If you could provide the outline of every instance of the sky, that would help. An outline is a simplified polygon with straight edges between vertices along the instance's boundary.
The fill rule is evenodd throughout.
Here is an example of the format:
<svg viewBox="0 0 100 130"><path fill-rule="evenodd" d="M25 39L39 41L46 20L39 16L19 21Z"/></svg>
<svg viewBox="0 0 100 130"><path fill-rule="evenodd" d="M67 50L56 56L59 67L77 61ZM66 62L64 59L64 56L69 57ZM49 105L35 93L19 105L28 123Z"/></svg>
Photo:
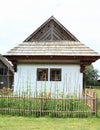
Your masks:
<svg viewBox="0 0 100 130"><path fill-rule="evenodd" d="M68 29L76 38L87 46L96 51L100 54L100 0L0 0L0 54L4 54L11 49L21 43L32 33L42 24L50 17L53 15L56 19ZM94 68L98 70L100 73L100 60L99 60L94 63L93 64Z"/></svg>

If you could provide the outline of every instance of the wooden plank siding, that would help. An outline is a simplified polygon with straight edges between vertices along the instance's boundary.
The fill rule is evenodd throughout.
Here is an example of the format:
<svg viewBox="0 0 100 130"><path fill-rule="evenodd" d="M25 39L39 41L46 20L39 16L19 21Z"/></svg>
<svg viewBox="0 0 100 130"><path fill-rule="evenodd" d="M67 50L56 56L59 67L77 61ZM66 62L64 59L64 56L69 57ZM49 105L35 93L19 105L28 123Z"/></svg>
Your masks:
<svg viewBox="0 0 100 130"><path fill-rule="evenodd" d="M12 88L14 73L14 71L12 66L1 54L0 56L0 89L2 89L4 87L9 88L7 87Z"/></svg>

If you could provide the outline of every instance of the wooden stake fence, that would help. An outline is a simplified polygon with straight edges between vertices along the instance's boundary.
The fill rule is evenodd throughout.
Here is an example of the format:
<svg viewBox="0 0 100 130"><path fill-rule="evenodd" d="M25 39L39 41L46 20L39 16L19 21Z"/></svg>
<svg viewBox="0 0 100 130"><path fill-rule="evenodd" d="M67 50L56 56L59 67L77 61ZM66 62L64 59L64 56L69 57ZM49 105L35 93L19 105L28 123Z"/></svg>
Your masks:
<svg viewBox="0 0 100 130"><path fill-rule="evenodd" d="M97 111L96 102L97 99L96 94L93 93L86 89L85 96L80 98L73 97L61 98L43 97L30 97L22 96L24 97L12 96L0 96L0 113L3 114L17 115L26 116L34 116L39 117L43 116L58 117L85 117L89 116L94 113L95 115Z"/></svg>
<svg viewBox="0 0 100 130"><path fill-rule="evenodd" d="M86 105L88 105L91 109L91 113L95 114L96 116L97 114L97 94L90 89L86 89L85 92L85 97L86 103L85 101Z"/></svg>

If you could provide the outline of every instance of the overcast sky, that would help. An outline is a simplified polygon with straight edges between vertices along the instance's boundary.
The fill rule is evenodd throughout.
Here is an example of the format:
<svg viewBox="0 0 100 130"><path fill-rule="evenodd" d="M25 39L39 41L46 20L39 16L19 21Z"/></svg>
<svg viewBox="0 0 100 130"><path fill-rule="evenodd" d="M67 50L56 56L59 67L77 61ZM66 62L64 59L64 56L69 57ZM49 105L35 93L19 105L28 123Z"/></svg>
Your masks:
<svg viewBox="0 0 100 130"><path fill-rule="evenodd" d="M3 54L20 43L25 39L33 32L44 22L52 15L61 23L74 35L83 43L93 49L99 53L100 53L100 0L0 0L0 53ZM97 61L97 62L93 64L95 68L99 70L100 72L100 60Z"/></svg>

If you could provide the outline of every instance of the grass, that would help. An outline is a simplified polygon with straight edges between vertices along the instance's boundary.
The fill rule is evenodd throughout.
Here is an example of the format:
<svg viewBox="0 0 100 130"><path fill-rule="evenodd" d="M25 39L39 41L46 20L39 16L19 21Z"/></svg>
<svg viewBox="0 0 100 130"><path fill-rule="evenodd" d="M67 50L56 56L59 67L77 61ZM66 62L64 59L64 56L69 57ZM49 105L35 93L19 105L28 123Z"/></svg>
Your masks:
<svg viewBox="0 0 100 130"><path fill-rule="evenodd" d="M37 118L21 117L5 116L0 116L0 130L74 130L72 129L77 130L100 130L100 119L98 118L82 118L84 119L76 118L48 118L49 117L41 118Z"/></svg>
<svg viewBox="0 0 100 130"><path fill-rule="evenodd" d="M92 89L97 93L98 97L99 99L100 97L100 89Z"/></svg>
<svg viewBox="0 0 100 130"><path fill-rule="evenodd" d="M98 118L93 118L95 117L89 118L57 118L43 117L39 118L27 117L9 116L5 115L5 116L0 115L0 130L74 130L72 129L77 130L88 130L89 127L89 125L91 130L100 130L100 124L99 126L100 122L99 124L100 119Z"/></svg>

